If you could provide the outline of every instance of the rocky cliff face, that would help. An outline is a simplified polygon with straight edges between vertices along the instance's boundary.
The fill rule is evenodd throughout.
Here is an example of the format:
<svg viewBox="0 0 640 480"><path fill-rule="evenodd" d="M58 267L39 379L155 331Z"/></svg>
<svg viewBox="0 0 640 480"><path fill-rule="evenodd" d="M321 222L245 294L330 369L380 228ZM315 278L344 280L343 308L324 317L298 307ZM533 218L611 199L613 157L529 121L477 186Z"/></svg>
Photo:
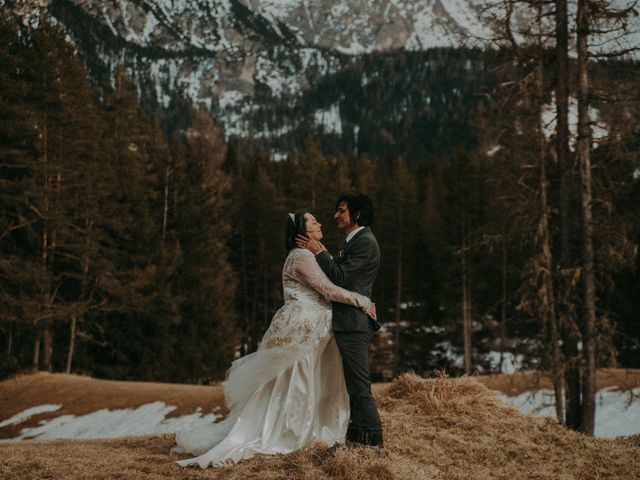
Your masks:
<svg viewBox="0 0 640 480"><path fill-rule="evenodd" d="M54 18L63 23L86 60L92 75L99 82L112 75L118 64L127 67L143 95L166 107L177 93L188 96L194 103L203 103L215 112L223 125L227 136L262 138L281 135L298 127L289 122L257 121L255 115L269 104L279 103L292 106L298 102L311 85L351 64L364 54L397 50L415 51L472 41L481 31L476 8L471 0L341 0L49 0ZM339 134L341 113L338 105L328 105L305 120Z"/></svg>
<svg viewBox="0 0 640 480"><path fill-rule="evenodd" d="M343 53L356 54L402 48L413 50L444 46L458 46L463 41L473 41L473 37L486 33L479 18L479 7L470 0L298 0L64 0L110 28L113 34L141 46L155 45L175 51L191 47L212 52L237 49L247 50L251 43L244 27L251 26L261 37L300 47L336 50Z"/></svg>
<svg viewBox="0 0 640 480"><path fill-rule="evenodd" d="M118 65L126 66L145 101L167 107L178 97L184 96L196 104L204 104L216 114L228 138L233 137L279 143L281 150L290 150L286 140L296 132L321 133L343 137L348 130L357 144L364 132L361 128L362 105L347 105L355 90L365 94L387 67L362 69L374 59L389 63L389 57L397 56L401 61L392 72L395 76L407 76L410 82L424 82L430 66L411 63L423 53L439 47L481 47L490 34L479 16L485 0L0 0L0 4L28 15L29 10L47 7L55 19L63 24L86 61L91 76L98 83L109 81ZM423 98L417 103L415 97L398 100L398 111L393 111L396 120L404 115L412 116L410 108L420 108L422 113L433 111L433 96L427 88L416 93ZM529 29L526 12L516 12L513 22L521 22L521 29ZM461 84L448 84L447 97L460 97ZM468 61L461 59L461 69L473 70ZM398 79L386 88L405 88ZM405 55L413 59L405 63Z"/></svg>

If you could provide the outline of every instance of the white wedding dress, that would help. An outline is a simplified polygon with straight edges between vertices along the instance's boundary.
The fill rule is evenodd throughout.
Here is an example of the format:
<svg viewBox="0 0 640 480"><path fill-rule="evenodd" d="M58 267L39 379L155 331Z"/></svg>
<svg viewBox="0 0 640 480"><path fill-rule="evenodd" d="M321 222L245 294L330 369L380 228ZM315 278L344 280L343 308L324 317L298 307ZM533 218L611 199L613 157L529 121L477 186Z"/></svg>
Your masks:
<svg viewBox="0 0 640 480"><path fill-rule="evenodd" d="M284 265L282 274L285 304L275 315L257 351L233 362L223 386L227 405L230 412L226 420L191 430L177 431L175 452L190 453L198 457L176 462L183 466L194 465L205 467L233 463L256 454L288 453L316 441L324 442L329 445L344 441L349 419L349 400L344 381L341 358L331 328L331 301L354 305L366 311L371 305L369 298L343 289L331 283L308 250L296 248L290 251Z"/></svg>

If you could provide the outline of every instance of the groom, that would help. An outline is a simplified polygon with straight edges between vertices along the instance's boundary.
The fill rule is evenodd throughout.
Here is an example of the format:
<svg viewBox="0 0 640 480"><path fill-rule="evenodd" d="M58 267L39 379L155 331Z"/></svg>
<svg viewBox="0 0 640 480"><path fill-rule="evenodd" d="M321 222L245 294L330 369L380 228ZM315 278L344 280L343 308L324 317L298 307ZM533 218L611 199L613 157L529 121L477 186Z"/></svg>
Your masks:
<svg viewBox="0 0 640 480"><path fill-rule="evenodd" d="M381 326L356 307L333 302L333 332L342 357L345 380L350 401L350 421L346 437L347 442L383 447L382 428L375 401L372 396L368 360L368 348L373 332ZM299 247L308 249L315 254L316 261L332 282L341 287L371 297L372 289L380 264L380 252L378 244L370 228L373 222L373 205L369 197L363 194L344 194L337 201L334 217L337 221L337 225L346 237L345 244L337 259L333 258L321 243L299 235L297 242Z"/></svg>

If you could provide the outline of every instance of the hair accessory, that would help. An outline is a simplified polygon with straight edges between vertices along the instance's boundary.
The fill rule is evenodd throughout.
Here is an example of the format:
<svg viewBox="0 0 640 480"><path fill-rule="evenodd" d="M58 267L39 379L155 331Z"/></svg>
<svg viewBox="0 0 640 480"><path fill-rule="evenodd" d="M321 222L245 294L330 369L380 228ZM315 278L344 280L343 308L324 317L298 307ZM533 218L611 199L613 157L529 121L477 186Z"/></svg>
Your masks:
<svg viewBox="0 0 640 480"><path fill-rule="evenodd" d="M295 224L295 217L294 213L289 213L289 215L293 223Z"/></svg>

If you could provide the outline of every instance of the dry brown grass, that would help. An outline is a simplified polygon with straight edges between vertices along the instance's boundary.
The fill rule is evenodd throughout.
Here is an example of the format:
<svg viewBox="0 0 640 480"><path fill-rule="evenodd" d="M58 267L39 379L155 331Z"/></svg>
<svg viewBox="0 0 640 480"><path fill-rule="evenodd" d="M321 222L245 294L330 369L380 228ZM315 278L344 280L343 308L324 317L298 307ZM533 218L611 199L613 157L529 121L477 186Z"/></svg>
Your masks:
<svg viewBox="0 0 640 480"><path fill-rule="evenodd" d="M640 450L640 436L614 440L596 439L568 431L551 420L521 415L514 409L500 403L492 392L473 378L439 378L426 380L412 375L404 375L395 382L375 388L385 429L387 458L370 449L338 449L334 454L321 445L315 445L288 455L254 457L235 466L202 470L196 467L184 469L173 463L178 458L167 453L173 444L173 434L102 441L28 441L20 444L0 445L0 479L15 480L28 478L119 479L204 479L411 479L633 479L640 478L640 464L636 461ZM180 391L182 386L169 386Z"/></svg>

